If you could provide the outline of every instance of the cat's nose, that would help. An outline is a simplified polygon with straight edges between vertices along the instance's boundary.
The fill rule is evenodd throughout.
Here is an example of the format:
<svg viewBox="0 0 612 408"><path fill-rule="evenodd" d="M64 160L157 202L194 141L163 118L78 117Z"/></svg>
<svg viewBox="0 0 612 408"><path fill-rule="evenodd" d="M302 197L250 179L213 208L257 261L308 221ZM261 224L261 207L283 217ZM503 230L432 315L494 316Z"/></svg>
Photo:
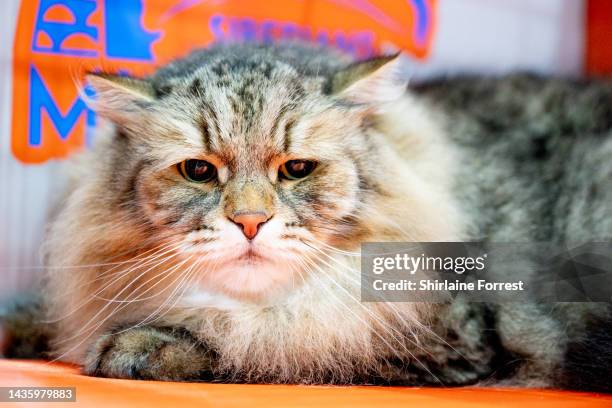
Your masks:
<svg viewBox="0 0 612 408"><path fill-rule="evenodd" d="M263 212L241 212L233 215L230 219L242 228L243 233L248 240L252 240L257 234L259 230L259 228L271 218L270 216Z"/></svg>

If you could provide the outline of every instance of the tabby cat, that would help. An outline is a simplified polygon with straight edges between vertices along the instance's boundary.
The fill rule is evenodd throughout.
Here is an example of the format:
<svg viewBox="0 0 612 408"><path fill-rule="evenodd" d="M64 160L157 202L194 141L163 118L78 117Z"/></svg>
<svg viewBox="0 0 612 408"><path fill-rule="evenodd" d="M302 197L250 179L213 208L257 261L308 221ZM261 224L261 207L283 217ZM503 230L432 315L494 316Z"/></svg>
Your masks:
<svg viewBox="0 0 612 408"><path fill-rule="evenodd" d="M276 383L390 384L443 386L476 384L610 390L611 324L608 305L596 303L533 304L527 303L499 304L470 303L461 298L444 304L360 302L359 250L361 242L412 241L559 242L573 244L612 239L612 86L603 82L544 79L526 74L499 78L449 78L407 87L402 75L401 59L395 55L355 62L328 50L298 44L264 45L224 44L201 50L163 67L147 79L93 73L87 78L98 96L88 102L104 121L99 127L95 147L79 156L70 170L71 184L50 226L45 246L47 272L38 301L18 304L4 318L9 338L4 354L19 357L37 354L80 364L86 374L105 377L165 380Z"/></svg>

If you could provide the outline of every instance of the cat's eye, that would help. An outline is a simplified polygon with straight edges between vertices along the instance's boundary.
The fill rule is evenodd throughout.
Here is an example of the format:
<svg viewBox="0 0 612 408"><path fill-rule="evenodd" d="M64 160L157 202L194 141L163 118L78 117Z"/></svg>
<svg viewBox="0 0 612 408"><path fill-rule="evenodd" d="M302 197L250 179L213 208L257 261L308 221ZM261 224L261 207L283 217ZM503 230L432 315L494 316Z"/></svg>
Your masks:
<svg viewBox="0 0 612 408"><path fill-rule="evenodd" d="M301 179L307 176L313 172L317 165L316 161L306 160L289 160L280 166L279 171L279 178L283 178L289 180L296 180Z"/></svg>
<svg viewBox="0 0 612 408"><path fill-rule="evenodd" d="M178 171L183 177L189 181L199 183L203 183L211 181L215 178L217 174L216 167L210 163L204 160L190 159L177 164Z"/></svg>

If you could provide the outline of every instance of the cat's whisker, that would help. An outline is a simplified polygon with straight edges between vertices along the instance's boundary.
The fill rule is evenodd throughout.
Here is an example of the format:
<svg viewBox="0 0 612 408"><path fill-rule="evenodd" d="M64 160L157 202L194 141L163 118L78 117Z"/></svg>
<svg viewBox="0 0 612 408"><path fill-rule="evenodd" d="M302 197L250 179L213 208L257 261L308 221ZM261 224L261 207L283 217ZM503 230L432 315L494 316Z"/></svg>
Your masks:
<svg viewBox="0 0 612 408"><path fill-rule="evenodd" d="M200 276L200 274L205 275L206 273L202 274L202 270L195 265L186 275L179 285L183 287L177 295L174 295L175 299L173 303L166 306L166 311L160 314L156 317L148 322L149 323L159 320L175 308L180 301L181 301L193 282L195 278Z"/></svg>
<svg viewBox="0 0 612 408"><path fill-rule="evenodd" d="M443 342L460 355L462 355L447 342L439 336L432 330L417 319L412 319L410 323L406 321L402 314L395 306L392 302L384 302L385 307L392 311L395 317L400 320L403 326L410 329L414 323L421 329L427 332ZM360 272L352 268L348 265L331 256L323 251L316 248L313 248L321 254L325 256L352 274L346 276L347 278L352 280L355 284L361 285L361 281L357 278L353 278L353 274L359 274ZM415 333L411 331L411 333L414 338L412 341L415 345L419 345L419 336Z"/></svg>
<svg viewBox="0 0 612 408"><path fill-rule="evenodd" d="M385 337L381 335L378 331L360 316L355 313L348 305L338 299L340 301L337 303L343 306L356 318L369 328L369 332L377 336L387 347L391 351L401 360L402 356L401 352L391 345ZM378 321L378 323L382 329L386 331L395 341L398 345L402 346L407 353L426 371L441 384L443 383L409 350L403 343L388 330L386 322ZM365 311L373 317L376 317L374 313L370 311L358 301L341 285L328 275L324 273L320 267L314 262L308 260L317 271L322 273L346 294ZM330 291L328 287L323 283L319 279L312 270L310 275L319 281L321 287L325 289L329 294L329 295L337 298L334 293Z"/></svg>
<svg viewBox="0 0 612 408"><path fill-rule="evenodd" d="M407 322L402 314L392 302L384 302L385 307L392 311L397 319L399 319L402 325L409 328L413 325L417 325L419 329L423 330L443 343L462 357L466 358L449 343L431 329L425 325L418 319L413 319L409 322ZM353 278L353 274L359 274L360 272L352 268L345 263L340 262L336 258L331 256L318 248L311 247L321 253L352 274L348 275L344 276L351 280L356 284L361 284L361 281L357 278ZM416 332L411 332L411 334L414 338L413 343L417 345L419 344L419 337Z"/></svg>
<svg viewBox="0 0 612 408"><path fill-rule="evenodd" d="M63 269L74 269L93 268L97 268L107 266L119 266L135 262L137 261L140 256L146 255L152 252L155 253L159 250L163 250L167 245L167 243L162 243L146 251L140 253L139 252L137 256L124 261L113 262L99 263L86 264L76 265L59 265L51 267L42 267L48 270ZM140 248L136 247L126 251L122 254L134 253ZM119 257L122 255L120 254L115 257Z"/></svg>
<svg viewBox="0 0 612 408"><path fill-rule="evenodd" d="M357 299L352 296L345 288L336 281L329 274L328 278L333 281L333 283L340 287L340 289L344 291L349 296L361 307L373 317L379 319L378 322L379 323L386 326L386 322L379 318L371 311ZM315 254L311 254L320 262L326 264L326 266L332 269L332 271L338 272L342 273L338 269L333 267L333 266L326 262ZM402 339L405 335L395 328L394 328L393 329ZM321 273L326 273L316 264L318 263L314 262L313 263ZM397 338L393 337L396 341L401 342ZM353 284L359 283L353 280ZM410 327L409 325L406 325L406 329ZM343 277L347 277L345 274Z"/></svg>
<svg viewBox="0 0 612 408"><path fill-rule="evenodd" d="M196 270L197 262L190 265L184 270L177 274L177 278L167 286L170 287L174 287L173 291L170 293L157 309L150 313L147 317L137 324L123 330L117 333L118 334L135 328L144 326L146 324L154 322L157 319L161 317L161 316L154 319L155 315L167 305L172 299L176 292L181 291L182 287L193 271ZM182 266L186 262L191 262L193 255L180 265ZM168 307L168 311L172 309L173 305ZM180 280L180 281L176 286L175 283ZM180 300L180 296L176 298ZM166 290L164 290L159 293L162 293Z"/></svg>
<svg viewBox="0 0 612 408"><path fill-rule="evenodd" d="M218 266L222 259L216 258L212 264L207 267L205 263L203 264L198 260L190 266L184 274L184 277L176 288L182 287L174 302L170 305L166 307L166 311L159 315L154 317L164 306L165 304L169 304L174 293L170 294L165 302L154 312L142 322L137 325L138 326L153 322L160 319L174 308L175 308L186 292L189 288L194 278L198 277L200 280L204 277ZM206 268L206 270L202 273L202 268Z"/></svg>
<svg viewBox="0 0 612 408"><path fill-rule="evenodd" d="M319 267L317 263L311 261L313 266L321 273L325 275L330 281L342 291L352 300L380 324L381 328L387 332L398 344L404 348L404 351L438 382L443 386L443 382L432 373L423 362L414 355L402 341L397 338L389 328L389 325L373 312L366 307L358 300L350 294L351 293L332 277ZM370 326L370 329L392 350L396 350L397 355L401 360L401 354L389 344L387 340ZM347 307L353 314L366 324L365 321L358 316L348 307ZM403 338L407 338L404 336L398 330L398 332ZM316 277L316 274L312 275ZM321 286L325 288L325 285ZM393 329L397 331L394 327Z"/></svg>
<svg viewBox="0 0 612 408"><path fill-rule="evenodd" d="M86 341L101 327L112 317L119 311L123 309L128 305L124 304L120 304L114 309L94 327L89 330L89 334L85 335L81 340L72 347L61 354L52 360L50 361L58 361L62 358L70 353L76 349ZM170 272L175 268L180 267L185 261L172 269L166 271L166 277L170 276ZM75 338L79 334L83 331L81 329L77 335L73 335L71 339ZM62 341L58 341L57 344L64 342ZM92 319L87 325L91 324ZM155 276L162 275L159 274ZM147 291L151 289L150 287ZM108 304L104 307L108 306Z"/></svg>
<svg viewBox="0 0 612 408"><path fill-rule="evenodd" d="M143 261L124 270L119 273L109 282L104 285L65 315L57 318L44 321L44 323L52 323L60 321L67 318L75 313L87 304L94 300L96 296L108 289L114 284L121 280L125 276L129 275L130 273L138 268L142 268L160 259L164 259L163 257L175 250L178 246L174 247L168 248L163 248L154 254L149 259L145 258ZM85 283L72 289L74 290L87 285L90 283ZM67 294L71 294L72 292L68 290ZM99 280L95 279L92 282Z"/></svg>
<svg viewBox="0 0 612 408"><path fill-rule="evenodd" d="M99 290L96 294L102 292L124 276L134 271L147 266L148 265L161 259L181 248L181 244L177 245L168 246L157 252L148 257L141 259L137 260L138 263L124 270L117 274L113 280L109 282ZM99 276L104 279L109 273L105 272Z"/></svg>
<svg viewBox="0 0 612 408"><path fill-rule="evenodd" d="M107 266L121 265L133 262L133 260L129 259L128 260L115 262L93 263L87 263L71 265L57 265L53 266L47 265L39 265L7 267L0 267L0 271L13 270L43 270L50 271L70 269L86 269ZM144 247L149 247L151 243L147 242L147 243L136 246L122 252L116 254L110 257L108 261L123 257L124 255L133 253ZM166 243L161 243L150 249L142 254L152 251L162 246L166 245Z"/></svg>
<svg viewBox="0 0 612 408"><path fill-rule="evenodd" d="M417 334L411 330L413 322L418 322L418 319L411 319L411 322L407 322L402 315L398 312L396 316L402 323L404 327L410 330L410 334L414 336L415 340L411 340L408 336L407 340L414 344L416 346L420 348ZM324 252L319 250L320 253L337 262L341 266L347 269L352 273L359 273L359 272L338 261L338 260L330 256ZM348 278L354 285L360 286L360 280L354 278L350 275L342 274L343 278ZM384 323L392 329L399 335L404 338L405 334L400 332L394 327L387 324L381 320L379 320L380 324ZM339 273L343 273L336 268L331 265L323 260L317 257L321 262L326 263L326 265L334 270ZM355 300L359 305L364 307L361 302L356 299ZM389 302L385 302L385 306L389 306ZM377 314L373 314L374 318L378 318ZM369 309L365 308L372 313ZM313 248L317 250L319 249Z"/></svg>
<svg viewBox="0 0 612 408"><path fill-rule="evenodd" d="M339 249L332 246L320 240L316 240L315 238L311 238L307 240L310 240L314 242L319 245L320 245L333 252L336 253L348 256L356 257L360 257L361 256L361 252L353 251L348 251Z"/></svg>
<svg viewBox="0 0 612 408"><path fill-rule="evenodd" d="M133 278L131 282L128 284L115 295L113 299L115 300L142 277L160 265L180 255L176 253L162 259L154 265L150 267ZM111 302L106 302L104 306L97 311L90 319L87 323L82 326L80 330L79 330L71 336L58 341L58 343L66 342L77 337L85 331L95 320L99 316L113 303ZM153 279L163 275L168 271L163 269L162 271L154 276L131 291L126 297L126 298L145 285ZM98 327L110 317L122 304L113 310L109 316L102 320L98 326Z"/></svg>
<svg viewBox="0 0 612 408"><path fill-rule="evenodd" d="M110 299L97 296L96 298L107 302L116 303L131 303L147 301L155 298L163 294L164 290L162 290L162 291L153 295L146 297L140 297L141 295L137 296L137 297L132 299L122 300ZM181 262L180 266L182 266L186 261L185 262ZM174 269L178 269L178 266L173 268ZM163 272L166 273L170 271L170 270ZM174 281L169 285L171 286Z"/></svg>
<svg viewBox="0 0 612 408"><path fill-rule="evenodd" d="M347 305L333 293L329 287L323 283L312 268L313 266L318 271L319 269L316 263L304 257L302 259L305 270L309 272L309 275L316 279L318 286L328 293L330 297L335 299L337 301L331 304L338 309L338 305L342 306L352 315L367 327L369 333L377 335L381 341L385 343L389 350L395 354L400 359L402 354L377 332L371 324L358 315ZM326 278L330 279L327 275Z"/></svg>
<svg viewBox="0 0 612 408"><path fill-rule="evenodd" d="M180 245L170 247L165 244L161 244L164 246L153 253L143 257L144 253L137 256L128 261L116 264L111 268L104 271L97 275L95 279L85 282L70 289L75 290L104 279L122 266L128 264L133 264L128 268L122 271L115 277L117 278L128 273L137 268L144 266L167 253L179 248ZM70 291L63 294L65 296L70 295ZM114 282L110 282L111 285Z"/></svg>

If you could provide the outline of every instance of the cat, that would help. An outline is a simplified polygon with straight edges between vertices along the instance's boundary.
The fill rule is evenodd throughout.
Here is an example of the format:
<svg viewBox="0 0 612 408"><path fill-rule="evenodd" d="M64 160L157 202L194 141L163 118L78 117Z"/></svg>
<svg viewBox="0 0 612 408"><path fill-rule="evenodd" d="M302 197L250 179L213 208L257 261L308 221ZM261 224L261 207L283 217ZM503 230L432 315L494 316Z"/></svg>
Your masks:
<svg viewBox="0 0 612 408"><path fill-rule="evenodd" d="M409 241L559 242L576 244L612 238L612 85L599 81L572 81L517 74L498 78L446 78L407 87L398 55L355 61L333 51L303 44L218 44L168 64L146 79L93 73L87 77L97 96L88 102L102 119L94 147L75 158L68 189L49 228L44 250L47 271L37 300L18 304L3 320L10 337L4 354L19 357L36 354L81 365L85 374L105 377L160 380L319 384L369 384L445 386L486 385L571 388L610 391L610 309L603 303L538 304L534 303L490 304L469 302L461 296L448 303L359 302L359 252L361 242Z"/></svg>

